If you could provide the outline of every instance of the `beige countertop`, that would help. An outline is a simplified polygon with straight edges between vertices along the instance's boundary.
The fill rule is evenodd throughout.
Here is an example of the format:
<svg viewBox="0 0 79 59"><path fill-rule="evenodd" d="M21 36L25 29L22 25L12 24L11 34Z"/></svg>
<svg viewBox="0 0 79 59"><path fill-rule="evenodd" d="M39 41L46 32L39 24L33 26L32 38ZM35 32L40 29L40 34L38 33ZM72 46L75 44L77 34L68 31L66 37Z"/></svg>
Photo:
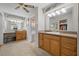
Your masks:
<svg viewBox="0 0 79 59"><path fill-rule="evenodd" d="M44 33L54 35L64 36L68 37L77 38L77 34L73 34L67 33L55 32L41 32L39 33Z"/></svg>

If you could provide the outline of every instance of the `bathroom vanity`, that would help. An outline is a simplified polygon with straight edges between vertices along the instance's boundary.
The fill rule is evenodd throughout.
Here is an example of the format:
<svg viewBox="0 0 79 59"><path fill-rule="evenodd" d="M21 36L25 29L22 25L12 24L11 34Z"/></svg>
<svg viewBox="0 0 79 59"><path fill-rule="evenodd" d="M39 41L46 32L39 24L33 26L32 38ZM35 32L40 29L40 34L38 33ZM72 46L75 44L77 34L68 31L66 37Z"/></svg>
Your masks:
<svg viewBox="0 0 79 59"><path fill-rule="evenodd" d="M26 31L24 30L19 31L21 30L19 30L15 32L10 32L4 33L4 41L3 39L4 43L7 43L12 41L16 41L25 40L26 38Z"/></svg>
<svg viewBox="0 0 79 59"><path fill-rule="evenodd" d="M77 34L67 33L53 32L39 32L39 47L50 53L51 55L60 56L76 56L77 54Z"/></svg>

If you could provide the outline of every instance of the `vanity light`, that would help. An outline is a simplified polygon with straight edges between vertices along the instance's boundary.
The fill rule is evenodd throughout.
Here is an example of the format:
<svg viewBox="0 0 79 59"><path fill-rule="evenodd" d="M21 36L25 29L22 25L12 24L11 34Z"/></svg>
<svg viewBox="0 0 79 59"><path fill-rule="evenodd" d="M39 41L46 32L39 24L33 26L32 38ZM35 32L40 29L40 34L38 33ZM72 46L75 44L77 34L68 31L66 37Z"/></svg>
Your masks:
<svg viewBox="0 0 79 59"><path fill-rule="evenodd" d="M66 8L62 8L61 11L62 13L66 13L66 11L67 13Z"/></svg>
<svg viewBox="0 0 79 59"><path fill-rule="evenodd" d="M48 17L52 17L52 15L50 14L47 15Z"/></svg>
<svg viewBox="0 0 79 59"><path fill-rule="evenodd" d="M50 13L54 16L56 16L56 14L54 13Z"/></svg>
<svg viewBox="0 0 79 59"><path fill-rule="evenodd" d="M17 23L21 23L21 21L16 21Z"/></svg>
<svg viewBox="0 0 79 59"><path fill-rule="evenodd" d="M59 16L61 14L60 11L56 11L56 12Z"/></svg>
<svg viewBox="0 0 79 59"><path fill-rule="evenodd" d="M14 20L9 20L7 21L16 22L15 20Z"/></svg>
<svg viewBox="0 0 79 59"><path fill-rule="evenodd" d="M55 26L53 25L52 23L51 27Z"/></svg>

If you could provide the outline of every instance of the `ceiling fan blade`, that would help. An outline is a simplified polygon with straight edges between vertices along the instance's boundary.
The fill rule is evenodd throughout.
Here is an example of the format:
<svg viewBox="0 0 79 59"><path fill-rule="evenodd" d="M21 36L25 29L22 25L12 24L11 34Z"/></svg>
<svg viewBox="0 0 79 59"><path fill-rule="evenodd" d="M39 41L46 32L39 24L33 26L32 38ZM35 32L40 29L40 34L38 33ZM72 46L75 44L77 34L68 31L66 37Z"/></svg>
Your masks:
<svg viewBox="0 0 79 59"><path fill-rule="evenodd" d="M25 5L22 3L17 3L20 5Z"/></svg>
<svg viewBox="0 0 79 59"><path fill-rule="evenodd" d="M32 5L23 5L26 7L30 8L34 8L34 6Z"/></svg>
<svg viewBox="0 0 79 59"><path fill-rule="evenodd" d="M24 10L29 13L29 11L25 8L23 7Z"/></svg>
<svg viewBox="0 0 79 59"><path fill-rule="evenodd" d="M20 6L18 6L14 9L16 9L20 8Z"/></svg>

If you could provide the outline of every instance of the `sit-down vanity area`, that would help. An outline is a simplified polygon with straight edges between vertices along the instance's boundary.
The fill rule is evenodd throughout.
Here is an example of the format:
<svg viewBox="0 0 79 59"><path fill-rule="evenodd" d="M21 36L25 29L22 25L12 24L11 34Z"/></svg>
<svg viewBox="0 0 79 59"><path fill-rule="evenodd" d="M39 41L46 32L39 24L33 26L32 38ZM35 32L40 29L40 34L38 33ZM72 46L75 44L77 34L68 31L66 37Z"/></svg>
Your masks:
<svg viewBox="0 0 79 59"><path fill-rule="evenodd" d="M3 37L3 44L14 41L25 40L26 38L26 34L25 23L26 25L25 21L25 17L19 16L17 15L4 12L3 11L3 16L1 16L5 18L3 19L4 21L3 20L4 24Z"/></svg>
<svg viewBox="0 0 79 59"><path fill-rule="evenodd" d="M16 41L25 40L27 35L26 32L26 30L22 30L22 31L19 30L15 32L9 32L11 33L7 32L9 33L4 33L4 41L3 39L4 43L12 42L10 41Z"/></svg>
<svg viewBox="0 0 79 59"><path fill-rule="evenodd" d="M8 43L9 42L17 40L16 39L16 33L4 33L3 37L4 36L3 42L4 40L4 43Z"/></svg>

